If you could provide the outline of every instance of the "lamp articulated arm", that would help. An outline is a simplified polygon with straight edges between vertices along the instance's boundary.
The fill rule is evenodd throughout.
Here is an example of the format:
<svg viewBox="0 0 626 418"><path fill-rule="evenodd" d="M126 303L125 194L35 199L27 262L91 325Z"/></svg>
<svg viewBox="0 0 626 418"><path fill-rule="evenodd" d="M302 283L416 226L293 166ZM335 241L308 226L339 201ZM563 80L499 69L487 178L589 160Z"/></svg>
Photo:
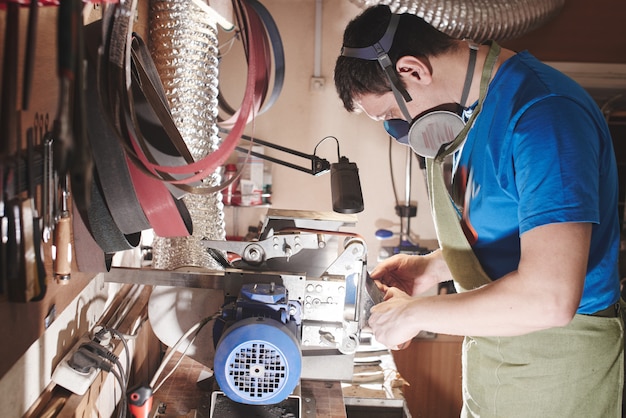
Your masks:
<svg viewBox="0 0 626 418"><path fill-rule="evenodd" d="M279 145L258 139L243 135L241 139L260 145L268 147L302 158L309 160L311 163L311 168L307 168L303 166L295 164L270 156L253 151L240 146L236 147L236 150L243 153L249 153L254 156L275 163L313 175L318 176L330 171L331 165L327 159L320 158L315 155L308 154Z"/></svg>
<svg viewBox="0 0 626 418"><path fill-rule="evenodd" d="M340 156L338 148L338 162L331 164L328 160L320 158L315 155L308 154L279 145L248 136L242 135L241 139L281 151L311 161L311 168L306 167L288 162L280 159L256 152L251 149L238 146L235 149L240 152L247 153L256 157L313 175L318 176L330 171L331 173L331 190L333 211L340 213L357 213L364 210L363 197L358 173L358 169L355 163L351 163L346 157Z"/></svg>

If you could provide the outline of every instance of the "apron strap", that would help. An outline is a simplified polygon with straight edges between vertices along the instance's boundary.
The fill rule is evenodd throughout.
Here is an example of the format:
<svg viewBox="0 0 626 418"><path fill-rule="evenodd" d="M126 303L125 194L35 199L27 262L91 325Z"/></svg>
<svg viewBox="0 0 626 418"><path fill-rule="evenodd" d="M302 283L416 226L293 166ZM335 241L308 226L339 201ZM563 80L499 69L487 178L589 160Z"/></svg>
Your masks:
<svg viewBox="0 0 626 418"><path fill-rule="evenodd" d="M459 214L450 197L445 184L443 172L443 165L445 158L457 149L463 142L476 117L480 111L487 91L492 72L500 52L500 47L492 41L482 74L479 101L469 121L455 139L447 148L443 147L435 158L426 158L428 186L432 214L440 247L444 258L450 270L455 282L455 286L459 292L474 289L492 281L482 268L469 243L461 226Z"/></svg>

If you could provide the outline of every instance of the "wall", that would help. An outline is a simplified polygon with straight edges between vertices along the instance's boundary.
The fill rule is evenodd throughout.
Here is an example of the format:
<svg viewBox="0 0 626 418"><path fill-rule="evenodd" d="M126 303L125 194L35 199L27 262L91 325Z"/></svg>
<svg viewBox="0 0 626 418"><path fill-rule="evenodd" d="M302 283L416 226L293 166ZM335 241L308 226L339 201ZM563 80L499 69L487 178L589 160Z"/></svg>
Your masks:
<svg viewBox="0 0 626 418"><path fill-rule="evenodd" d="M285 83L281 96L270 110L260 116L248 127L247 134L311 154L317 143L330 134L339 140L341 153L357 164L364 196L365 210L359 214L356 228L348 230L361 234L368 244L369 264L375 263L380 243L374 235L377 228L389 228L395 232L399 231L399 219L395 214L395 202L391 182L388 154L389 144L387 135L381 123L372 122L366 115L352 114L345 111L335 91L333 79L334 64L340 50L343 31L349 21L362 11L349 1L323 1L321 60L321 75L325 82L323 89L312 91L310 85L314 70L315 24L315 0L264 0L263 4L267 7L277 24L285 47L286 65ZM316 177L272 163L273 183L272 207L290 209L332 211L329 174ZM418 215L412 220L413 232L423 239L433 239L435 234L428 207L424 180L420 170L414 168L411 200L418 200ZM233 106L238 100L238 87L246 77L241 68L242 54L234 47L224 58L220 68L222 89ZM392 148L392 161L400 199L404 201L404 186L406 147L393 143ZM239 233L245 233L247 224L256 224L264 209L237 209ZM318 155L336 163L337 153L334 140L326 140L318 149ZM232 210L227 209L227 233L232 233L233 225L228 224ZM397 237L389 241L395 246ZM225 33L225 40L231 35ZM284 154L275 156L285 158Z"/></svg>
<svg viewBox="0 0 626 418"><path fill-rule="evenodd" d="M323 89L311 91L310 84L314 71L315 0L262 0L278 24L285 45L287 71L283 93L274 106L248 127L246 133L311 154L321 138L332 135L339 140L342 153L358 164L364 193L365 208L354 231L364 236L369 246L370 264L375 264L380 242L374 238L376 228L384 227L399 231L399 220L394 211L395 202L389 173L388 152L388 139L380 123L373 122L363 115L349 114L343 109L334 89L332 78L334 63L339 51L344 26L362 10L347 0L324 0L321 39L321 76L326 81ZM47 299L34 306L34 318L27 327L17 320L24 319L23 306L2 305L3 320L2 335L11 340L11 344L4 344L0 364L4 377L0 382L2 388L20 389L15 383L27 380L29 384L45 386L52 364L49 359L66 349L70 339L65 337L71 332L83 332L85 328L75 326L72 322L82 321L80 325L91 326L98 314L71 315L78 310L75 303L84 306L84 299L74 299L74 295L65 290L51 291ZM567 0L561 15L548 25L522 38L503 44L516 49L528 49L543 60L624 63L626 59L626 34L622 21L626 6L621 0L598 0L591 4L583 0ZM315 177L286 168L273 165L273 206L277 208L330 211L330 176ZM54 37L41 33L41 52L49 55L49 64L36 74L35 89L39 98L52 100L51 104L33 106L34 111L49 111L53 117L56 104L56 90L54 57ZM412 223L412 231L424 240L435 238L434 229L430 216L422 173L414 169L412 199L418 202L418 214ZM238 89L245 77L240 51L235 48L223 59L222 78L225 91L232 104L236 104ZM402 199L406 148L393 143L392 157L398 192ZM16 410L24 410L33 399L32 386L27 394L5 391L5 402L11 401ZM245 232L245 225L256 223L264 209L238 209L239 232ZM43 337L43 318L55 303L61 319ZM320 155L334 162L337 155L333 141L326 141L317 149ZM91 279L75 277L73 284L81 288ZM103 299L99 286L92 296L96 299ZM40 367L39 375L29 374L33 367ZM21 28L25 28L25 13L21 13ZM20 359L14 353L28 351L27 355ZM23 116L25 121L32 121L32 113ZM0 23L0 33L4 33L4 19ZM226 215L233 216L230 208ZM47 17L54 22L54 15Z"/></svg>
<svg viewBox="0 0 626 418"><path fill-rule="evenodd" d="M343 109L332 84L332 72L340 47L344 26L362 10L348 1L327 0L323 2L322 73L327 85L320 91L310 91L309 84L313 73L315 0L264 0L277 23L286 47L287 68L285 88L274 108L258 117L254 125L254 134L261 138L310 153L316 143L326 135L334 135L340 140L342 153L359 164L366 209L360 216L356 230L366 238L369 248L369 265L375 264L377 251L381 243L374 238L376 228L391 225L398 229L387 159L387 137L380 123L373 122L364 115L349 114ZM516 40L501 43L517 51L527 49L541 59L555 62L626 63L626 28L621 21L626 14L626 4L620 0L598 0L592 4L584 0L567 0L561 14L546 25ZM458 417L461 404L460 381L460 340L443 336L433 341L414 340L409 348L395 354L399 370L412 386L405 388L411 413L416 417ZM273 206L282 208L330 210L330 191L328 178L315 178L281 167L273 166ZM419 208L412 230L423 239L434 238L435 234L428 208L428 202L421 171L413 174L413 199L418 200ZM393 143L394 172L398 181L398 192L402 197L405 153L402 146ZM245 216L255 219L251 209L238 209L239 232L245 232ZM225 58L223 73L229 74L222 84L230 85L233 72L230 61L234 56ZM329 143L321 147L326 158L334 158L334 149ZM227 220L232 218L232 209L227 209Z"/></svg>
<svg viewBox="0 0 626 418"><path fill-rule="evenodd" d="M626 27L623 20L626 15L626 3L620 0L598 0L591 2L584 0L566 0L560 13L552 20L543 26L517 39L502 44L514 50L527 49L540 59L547 61L564 61L590 63L626 63Z"/></svg>
<svg viewBox="0 0 626 418"><path fill-rule="evenodd" d="M399 232L399 219L396 215L388 157L389 142L381 124L372 121L364 115L350 114L344 110L336 94L332 78L335 60L340 50L343 31L347 23L363 10L349 1L326 0L321 2L323 7L321 58L321 75L326 83L322 89L311 91L310 84L314 73L315 17L316 0L263 0L263 4L267 7L277 24L285 47L286 63L285 83L281 96L271 109L258 117L248 130L248 134L311 154L315 146L324 136L333 135L339 140L342 154L358 164L366 209L358 215L359 221L355 231L364 237L368 245L370 265L375 263L380 245L397 245L397 239L382 243L374 237L376 229L383 227ZM518 50L527 49L541 59L555 62L626 63L626 28L621 21L626 12L626 4L618 0L600 0L591 5L584 0L567 0L559 15L542 27L518 39L502 42L503 46ZM331 210L329 174L318 178L274 164L272 168L273 178L273 206L278 208L297 209ZM411 200L417 200L419 213L411 222L412 230L421 240L436 238L430 214L424 180L420 170L413 168ZM237 102L237 88L242 85L245 77L241 67L242 54L235 47L222 61L220 83L232 105ZM237 226L232 225L232 209L227 209L227 232L232 233L235 229L244 235L248 224L257 224L265 209L237 209ZM394 143L392 147L392 162L399 198L404 201L405 147ZM327 141L319 147L319 154L333 162L337 158L333 141Z"/></svg>

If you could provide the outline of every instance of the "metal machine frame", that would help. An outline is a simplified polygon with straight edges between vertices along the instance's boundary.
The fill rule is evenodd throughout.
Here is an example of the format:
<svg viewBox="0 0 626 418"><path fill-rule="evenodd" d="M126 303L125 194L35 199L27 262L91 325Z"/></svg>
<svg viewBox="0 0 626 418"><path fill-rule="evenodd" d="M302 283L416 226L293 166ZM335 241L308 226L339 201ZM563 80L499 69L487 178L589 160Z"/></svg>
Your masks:
<svg viewBox="0 0 626 418"><path fill-rule="evenodd" d="M348 380L352 378L354 354L358 348L360 331L366 327L370 308L382 300L382 296L369 277L367 271L367 249L364 241L357 235L338 231L340 227L353 225L354 215L269 210L259 239L251 242L223 241L202 241L202 245L211 250L238 254L242 258L238 263L222 270L200 271L192 268L173 271L115 268L105 275L105 280L114 282L139 283L155 286L149 309L150 320L157 337L170 346L192 322L221 308L224 302L237 297L245 284L275 284L286 287L289 301L299 304L301 320L296 337L300 343L302 366L300 379L323 380ZM186 354L203 364L213 368L214 347L210 347L211 337L195 340Z"/></svg>

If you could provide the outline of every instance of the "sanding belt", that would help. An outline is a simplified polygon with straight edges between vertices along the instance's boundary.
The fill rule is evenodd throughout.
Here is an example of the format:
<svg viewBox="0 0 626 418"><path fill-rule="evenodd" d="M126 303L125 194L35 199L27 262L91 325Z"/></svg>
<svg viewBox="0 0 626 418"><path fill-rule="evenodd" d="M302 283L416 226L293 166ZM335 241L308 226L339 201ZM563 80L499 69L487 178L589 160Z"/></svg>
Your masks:
<svg viewBox="0 0 626 418"><path fill-rule="evenodd" d="M479 101L470 118L453 142L447 146L443 146L434 158L426 158L430 200L433 217L442 254L451 272L457 291L472 290L492 281L484 271L465 235L459 220L459 212L455 207L449 195L444 181L443 168L445 158L457 150L464 141L482 107L494 66L496 62L501 48L494 42L492 42L484 66L481 78Z"/></svg>
<svg viewBox="0 0 626 418"><path fill-rule="evenodd" d="M233 120L232 129L227 137L216 151L199 160L186 165L159 165L152 162L150 157L144 153L145 148L142 143L143 138L137 137L132 143L132 150L127 150L130 158L157 178L181 188L185 191L191 193L198 193L213 192L221 188L201 187L190 187L189 184L200 180L214 172L216 168L223 164L232 152L237 144L245 126L259 111L262 103L266 96L269 76L267 63L271 53L267 44L263 23L255 12L244 2L242 7L248 12L244 14L245 22L245 27L249 28L248 43L249 48L248 69L245 97L241 107L231 120L226 122L227 126ZM182 179L171 179L176 175L184 175ZM141 66L137 65L139 75L141 75ZM150 83L146 82L143 88L150 87ZM159 109L155 108L157 115Z"/></svg>
<svg viewBox="0 0 626 418"><path fill-rule="evenodd" d="M276 24L268 10L262 4L255 0L248 0L247 2L254 10L263 22L272 47L275 68L274 73L274 79L273 88L270 96L263 106L257 116L271 108L281 93L284 82L285 61L284 50L279 31ZM220 90L218 98L221 109L231 117L235 112L224 98ZM232 119L220 122L220 126L224 129L233 123Z"/></svg>
<svg viewBox="0 0 626 418"><path fill-rule="evenodd" d="M89 111L86 112L88 136L94 157L95 166L90 192L90 204L86 212L73 209L72 225L74 240L74 248L76 263L79 270L85 272L94 272L109 271L113 253L137 247L141 238L141 231L151 227L139 204L125 161L125 155L119 141L105 117L106 113L99 98L97 69L98 61L97 52L101 39L101 21L85 26L87 68L86 101Z"/></svg>
<svg viewBox="0 0 626 418"><path fill-rule="evenodd" d="M108 271L112 253L135 247L140 240L140 231L152 227L159 236L183 236L191 233L191 220L184 204L171 196L172 184L187 192L200 193L213 192L220 189L196 187L194 183L211 173L232 152L223 148L234 147L240 134L253 113L258 110L267 90L269 72L256 71L259 67L268 69L267 59L271 54L267 45L264 28L268 28L277 61L272 101L280 91L284 75L284 59L281 42L274 24L267 12L260 18L264 8L255 1L249 1L258 12L254 15L251 8L243 6L246 11L246 27L251 29L245 33L250 45L247 88L242 107L234 119L231 132L217 156L213 153L197 163L192 163L183 142L174 145L183 155L159 152L165 147L161 144L154 146L146 141L137 144L134 135L151 123L167 135L155 135L162 139L183 141L172 120L158 76L143 41L135 35L132 46L132 64L136 70L133 89L130 93L124 72L131 62L120 62L119 51L111 52L120 47L119 37L123 37L128 45L131 22L125 18L122 23L116 24L116 16L129 16L135 6L128 1L126 13L113 13L114 7L108 7L99 29L89 29L88 43L96 39L106 44L103 51L110 51L108 57L94 57L91 43L89 87L97 86L99 91L87 93L91 109L104 108L102 112L89 112L89 137L94 150L97 171L92 188L92 203L86 223L80 216L74 216L75 247L77 264L81 271ZM148 150L149 158L143 151L136 155L124 146L124 140L131 140L134 149ZM92 237L104 254L94 254L93 245L77 245L88 242ZM115 92L113 85L118 85L118 97L108 97L106 91ZM127 162L134 157L143 163L148 162L147 167ZM102 120L101 114L110 116L110 120ZM182 175L190 172L194 174L181 179ZM100 40L93 32L102 32ZM137 108L133 106L135 98L139 104ZM106 27L114 28L109 35ZM124 137L124 128L129 136ZM154 124L155 116L159 123Z"/></svg>
<svg viewBox="0 0 626 418"><path fill-rule="evenodd" d="M232 128L230 133L218 149L200 160L183 165L167 165L159 164L154 155L150 154L150 146L141 134L140 123L132 121L133 134L131 138L132 149L127 149L127 155L140 168L161 181L179 188L187 193L202 194L215 192L223 188L224 184L215 187L193 186L194 182L201 180L214 172L216 168L224 163L236 146L247 122L258 114L268 90L270 75L272 48L275 52L275 59L281 60L275 66L275 83L273 96L277 95L280 91L284 77L284 54L282 54L282 44L269 13L262 15L270 21L265 22L252 5L260 6L256 1L248 0L240 3L242 27L246 28L243 39L248 46L248 75L244 100L240 109L231 119L223 122L223 126ZM132 51L133 63L142 91L162 125L173 145L177 149L187 149L174 124L162 123L171 118L160 85L158 89L158 76L145 46L139 37L135 35ZM132 97L128 101L131 117L136 114ZM268 36L271 36L272 46L268 43ZM275 29L266 31L267 27Z"/></svg>
<svg viewBox="0 0 626 418"><path fill-rule="evenodd" d="M236 4L241 28L245 28L242 42L247 46L248 74L246 92L241 108L229 120L221 122L221 126L232 129L218 150L198 161L183 165L160 165L153 154L149 154L150 149L142 135L137 123L133 123L135 135L131 137L132 150L127 149L127 154L137 167L169 185L173 185L186 193L202 194L211 193L222 189L227 183L216 186L193 186L194 183L213 173L218 166L222 165L235 148L246 124L257 114L266 97L270 78L271 58L273 49L275 65L274 88L270 101L274 100L280 92L284 78L284 56L281 41L274 22L269 14L258 2L250 0ZM151 104L155 115L162 121L171 117L168 108L163 106L165 99L159 97L158 78L149 55L140 38L135 35L132 52L133 62L142 92ZM163 123L163 128L178 150L186 147L174 125ZM129 102L131 111L134 105L132 98ZM129 114L136 114L134 110Z"/></svg>
<svg viewBox="0 0 626 418"><path fill-rule="evenodd" d="M98 59L97 52L101 42L101 22L98 21L84 27L87 65L86 100L89 111L86 112L88 136L94 157L95 169L92 178L89 209L85 213L73 207L72 225L76 263L79 270L85 272L94 272L109 271L111 264L112 255L116 252L134 248L140 243L141 231L151 227L137 199L126 163L124 151L110 124L105 118L106 112L101 103L98 91L98 76L97 71ZM99 177L106 179L103 183Z"/></svg>

